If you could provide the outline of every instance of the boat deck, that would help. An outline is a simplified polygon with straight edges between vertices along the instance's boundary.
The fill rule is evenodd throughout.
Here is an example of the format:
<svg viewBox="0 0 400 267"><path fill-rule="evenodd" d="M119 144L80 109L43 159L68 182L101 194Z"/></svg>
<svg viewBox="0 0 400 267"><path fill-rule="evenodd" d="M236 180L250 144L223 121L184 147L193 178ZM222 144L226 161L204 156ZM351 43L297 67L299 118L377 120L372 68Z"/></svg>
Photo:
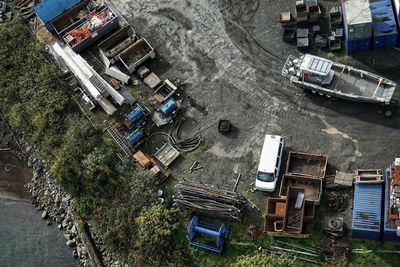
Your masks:
<svg viewBox="0 0 400 267"><path fill-rule="evenodd" d="M376 90L378 85L377 82L352 75L335 71L335 75L331 84L328 88L329 88L335 91L342 92L342 93L355 95L367 97L372 97L376 91L376 97L380 97L385 90L382 86L379 86L378 90Z"/></svg>
<svg viewBox="0 0 400 267"><path fill-rule="evenodd" d="M343 71L333 68L331 69L335 71L335 74L333 80L331 84L328 88L338 93L347 94L357 97L368 98L379 98L384 99L385 102L390 102L396 86L390 83L386 84L387 79L371 76L369 73L352 70L352 71L347 70Z"/></svg>

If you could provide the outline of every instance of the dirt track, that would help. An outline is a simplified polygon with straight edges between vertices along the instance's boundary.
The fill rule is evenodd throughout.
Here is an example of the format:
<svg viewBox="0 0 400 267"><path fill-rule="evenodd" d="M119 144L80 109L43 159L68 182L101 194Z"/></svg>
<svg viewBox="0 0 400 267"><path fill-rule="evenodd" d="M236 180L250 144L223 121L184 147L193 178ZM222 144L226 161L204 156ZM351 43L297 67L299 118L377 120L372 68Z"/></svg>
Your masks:
<svg viewBox="0 0 400 267"><path fill-rule="evenodd" d="M208 142L207 151L198 151L190 155L173 169L177 177L187 177L186 171L195 159L205 166L204 171L194 173L188 177L232 187L236 178L235 171L245 173L238 189L248 188L253 181L263 138L266 133L282 134L286 140L286 151L292 150L327 154L331 165L336 169L349 172L357 168L385 168L400 151L400 120L398 109L394 110L392 119L376 113L383 107L340 101L336 101L306 93L288 83L279 73L288 54L297 54L296 48L281 41L281 29L278 20L278 13L293 7L294 1L284 0L245 1L237 0L158 1L146 0L129 1L115 0L114 4L140 34L148 39L162 56L150 67L164 78L179 79L186 89L186 93L194 97L198 103L206 109L205 115L192 107L186 114L191 118L191 131L199 131ZM399 51L384 52L356 56L351 63L359 67L373 70L399 82ZM216 129L216 124L220 118L231 119L236 129L230 136L221 136ZM164 62L163 67L153 67Z"/></svg>

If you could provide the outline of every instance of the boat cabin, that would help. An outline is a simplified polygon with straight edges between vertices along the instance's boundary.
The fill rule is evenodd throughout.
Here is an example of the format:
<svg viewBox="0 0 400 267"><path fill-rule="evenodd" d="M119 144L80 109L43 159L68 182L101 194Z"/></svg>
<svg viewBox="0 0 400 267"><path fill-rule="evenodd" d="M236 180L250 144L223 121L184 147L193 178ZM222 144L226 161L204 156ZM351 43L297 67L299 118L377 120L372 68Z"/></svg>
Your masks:
<svg viewBox="0 0 400 267"><path fill-rule="evenodd" d="M308 54L306 54L303 59L299 68L301 76L303 81L319 85L330 85L334 77L335 71L331 70L333 63L332 61L319 57Z"/></svg>

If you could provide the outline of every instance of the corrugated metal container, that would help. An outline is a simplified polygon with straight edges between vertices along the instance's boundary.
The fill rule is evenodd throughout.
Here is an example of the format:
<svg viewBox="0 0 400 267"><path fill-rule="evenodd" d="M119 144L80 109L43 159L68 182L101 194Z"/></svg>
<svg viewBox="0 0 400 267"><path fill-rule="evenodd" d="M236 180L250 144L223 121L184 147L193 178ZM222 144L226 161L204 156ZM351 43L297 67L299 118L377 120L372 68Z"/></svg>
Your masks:
<svg viewBox="0 0 400 267"><path fill-rule="evenodd" d="M400 237L396 235L396 229L394 225L390 225L388 221L388 215L389 195L389 190L388 175L389 169L385 169L385 191L384 202L384 206L383 235L383 240L386 241L400 241Z"/></svg>
<svg viewBox="0 0 400 267"><path fill-rule="evenodd" d="M37 15L42 22L49 31L53 31L53 27L50 22L55 18L63 13L72 7L80 2L80 0L45 0L35 6L35 11Z"/></svg>
<svg viewBox="0 0 400 267"><path fill-rule="evenodd" d="M376 239L376 240L380 238L381 231L382 207L382 194L383 189L381 184L355 184L354 199L353 211L352 220L352 238Z"/></svg>
<svg viewBox="0 0 400 267"><path fill-rule="evenodd" d="M63 37L64 41L72 48L74 52L78 53L82 51L89 46L95 42L99 40L113 29L118 27L119 23L119 18L112 10L105 6L101 6L96 10L99 14L103 12L111 13L113 15L111 19L105 24L91 33L91 35L82 40L78 43L70 43L69 35L68 32L75 29L86 27L89 20L89 14L77 22L72 24L62 31L66 33Z"/></svg>
<svg viewBox="0 0 400 267"><path fill-rule="evenodd" d="M393 4L393 8L395 19L396 17L397 24L399 27L400 23L400 0L392 0Z"/></svg>
<svg viewBox="0 0 400 267"><path fill-rule="evenodd" d="M393 13L392 4L390 0L370 0L370 7L372 16L373 24L373 28L372 49L375 50L385 49L389 48L393 48L397 46L398 32L395 18Z"/></svg>
<svg viewBox="0 0 400 267"><path fill-rule="evenodd" d="M72 47L73 51L77 53L81 52L95 42L99 40L108 33L112 30L118 26L118 17L115 17L104 26L101 28L97 30L90 36L82 41L78 44Z"/></svg>
<svg viewBox="0 0 400 267"><path fill-rule="evenodd" d="M344 22L346 30L346 35L349 40L355 40L362 39L371 38L372 34L372 19L371 12L369 4L369 0L342 0L341 2Z"/></svg>
<svg viewBox="0 0 400 267"><path fill-rule="evenodd" d="M345 42L346 50L347 54L352 54L357 53L370 51L371 49L371 38L356 40L349 40L348 41L347 36L345 36Z"/></svg>
<svg viewBox="0 0 400 267"><path fill-rule="evenodd" d="M372 49L374 50L378 50L392 48L397 47L398 35L397 29L395 25L392 27L388 27L385 25L374 25L374 29L372 41Z"/></svg>

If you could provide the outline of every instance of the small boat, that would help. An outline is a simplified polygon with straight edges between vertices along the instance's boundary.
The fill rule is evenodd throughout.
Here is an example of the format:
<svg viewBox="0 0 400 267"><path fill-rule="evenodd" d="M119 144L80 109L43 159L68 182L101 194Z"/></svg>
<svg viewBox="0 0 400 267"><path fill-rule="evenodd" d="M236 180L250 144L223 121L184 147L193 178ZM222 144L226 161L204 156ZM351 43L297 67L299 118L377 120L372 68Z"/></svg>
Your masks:
<svg viewBox="0 0 400 267"><path fill-rule="evenodd" d="M335 97L357 102L390 104L392 100L392 96L396 87L396 83L378 75L346 65L334 62L324 58L308 54L297 57L290 55L286 61L282 71L282 75L290 80L290 82L316 93L330 97Z"/></svg>

